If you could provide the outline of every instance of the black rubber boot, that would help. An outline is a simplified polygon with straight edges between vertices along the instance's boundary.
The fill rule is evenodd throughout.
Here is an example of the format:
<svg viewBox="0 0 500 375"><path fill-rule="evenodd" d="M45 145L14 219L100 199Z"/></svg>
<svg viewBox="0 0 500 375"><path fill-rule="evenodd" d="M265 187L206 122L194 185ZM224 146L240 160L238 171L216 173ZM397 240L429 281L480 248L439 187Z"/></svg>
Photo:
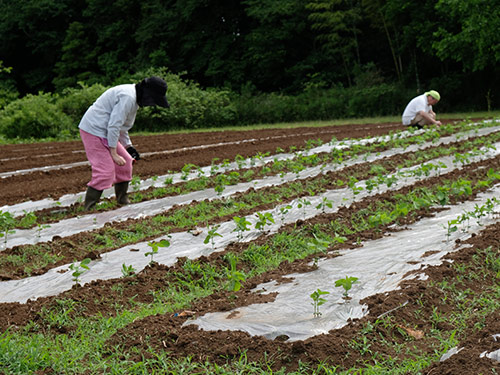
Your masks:
<svg viewBox="0 0 500 375"><path fill-rule="evenodd" d="M126 205L130 204L127 193L129 184L129 180L124 182L116 183L114 186L115 189L115 193L118 205Z"/></svg>
<svg viewBox="0 0 500 375"><path fill-rule="evenodd" d="M89 186L88 185L85 198L84 205L85 210L89 210L93 208L99 200L101 196L103 191L95 189Z"/></svg>

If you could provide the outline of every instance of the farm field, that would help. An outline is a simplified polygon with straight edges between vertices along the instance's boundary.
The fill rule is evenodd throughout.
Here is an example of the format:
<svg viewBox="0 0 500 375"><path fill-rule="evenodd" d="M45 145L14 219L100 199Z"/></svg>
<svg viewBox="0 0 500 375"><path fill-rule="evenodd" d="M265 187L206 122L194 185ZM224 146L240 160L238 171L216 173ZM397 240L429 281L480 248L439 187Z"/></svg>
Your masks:
<svg viewBox="0 0 500 375"><path fill-rule="evenodd" d="M0 176L0 372L7 374L112 374L177 373L257 374L261 373L332 374L494 374L500 373L500 121L448 122L444 125L413 132L396 123L141 136L131 137L143 158L133 166L136 176L129 187L131 206L117 207L109 190L93 212L83 212L81 202L90 173L81 142L1 145Z"/></svg>

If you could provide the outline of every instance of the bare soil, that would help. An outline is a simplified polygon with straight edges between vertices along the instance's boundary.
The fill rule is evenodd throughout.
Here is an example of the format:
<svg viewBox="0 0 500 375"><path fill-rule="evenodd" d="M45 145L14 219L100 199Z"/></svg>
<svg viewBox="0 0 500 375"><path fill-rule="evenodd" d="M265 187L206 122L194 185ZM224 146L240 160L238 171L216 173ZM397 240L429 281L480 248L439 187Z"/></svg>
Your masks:
<svg viewBox="0 0 500 375"><path fill-rule="evenodd" d="M134 322L113 336L109 343L110 350L118 345L123 353L134 353L137 360L150 356L148 348L168 352L172 358L192 357L196 360L223 364L239 358L244 350L249 361L269 361L269 366L276 370L284 367L291 371L297 369L300 363L310 363L313 368L321 361L344 368L373 362L373 353L400 359L412 357L409 353L388 351L387 346L381 344L382 339L412 347L413 352L431 353L436 342L427 338L432 330L440 330L445 337L455 330L450 318L456 306L446 299L446 292L438 287L440 282L454 279L460 271L451 264L462 264L473 270L486 261L482 251L490 246L500 254L500 225L496 223L466 241L469 247L464 247L447 257L449 262L422 270L429 278L402 282L400 290L373 296L362 301L369 306L369 314L364 318L352 321L345 327L304 341L288 342L286 337L269 340L262 337L253 337L244 332L204 331L194 326L181 327L188 318L209 312L226 311L253 303L262 303L274 299L273 295L264 296L250 292L258 284L272 280L288 282L287 274L311 271L311 258L283 264L277 269L246 281L237 294L222 291L195 302L188 311L179 311L175 314L151 316ZM248 157L260 152L275 152L277 147L287 150L292 146L299 146L312 138L330 141L333 136L339 139L381 135L404 128L399 124L355 125L317 128L269 129L254 131L240 131L131 137L136 147L143 154L153 153L136 163L134 173L144 178L178 170L188 162L201 166L210 165L215 158L232 160L237 155ZM0 303L0 331L21 329L31 321L39 324L38 329L71 335L73 327L46 325L39 313L44 309L50 309L57 305L57 299L73 299L78 307L75 313L84 316L113 316L119 308L132 308L131 297L136 302L153 302L153 292L164 289L169 283L168 276L181 269L185 259L180 259L173 267L152 264L135 276L116 280L96 281L83 286L76 286L61 295L20 303ZM494 374L500 372L500 363L478 356L485 351L491 352L500 348L491 335L500 334L500 311L495 311L480 321L469 322L459 345L466 348L446 361L432 364L422 373L435 375L446 374ZM90 166L36 172L0 179L0 206L48 197L57 198L65 194L82 191L90 177ZM61 142L32 145L14 145L0 146L0 173L40 167L86 161L81 142ZM465 278L459 287L472 293L481 292L484 285L499 284L497 276L492 269L483 282ZM360 330L369 325L376 327L365 335L373 340L368 352L363 353L352 348L352 340L360 340ZM392 228L361 233L361 240L365 241L391 234ZM391 321L399 326L398 330L390 330L378 322L378 317L392 310ZM499 169L499 158L473 165L470 170ZM431 319L436 305L442 315L449 318L436 327ZM336 217L349 216L349 210L357 210L368 204L368 200L339 211ZM205 262L216 264L223 262L224 251L204 258ZM307 221L308 225L332 220L332 216L322 215ZM418 186L431 186L439 182L440 178L421 181ZM413 219L433 215L433 210L421 212ZM243 245L233 244L226 251L238 252ZM208 144L214 146L185 150L181 149ZM81 241L77 235L69 240L76 245ZM369 200L388 198L382 194ZM265 242L266 238L258 238L257 242ZM250 142L232 143L250 139ZM307 224L298 221L295 226Z"/></svg>

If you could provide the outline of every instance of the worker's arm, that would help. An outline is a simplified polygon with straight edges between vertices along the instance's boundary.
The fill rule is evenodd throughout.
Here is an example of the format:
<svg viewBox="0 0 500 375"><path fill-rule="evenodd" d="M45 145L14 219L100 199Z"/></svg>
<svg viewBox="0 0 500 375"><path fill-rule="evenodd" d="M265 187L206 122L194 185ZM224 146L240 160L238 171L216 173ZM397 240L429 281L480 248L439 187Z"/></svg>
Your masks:
<svg viewBox="0 0 500 375"><path fill-rule="evenodd" d="M432 110L429 112L423 111L419 111L417 114L422 116L424 118L430 123L432 124L441 125L441 122L436 120L435 117L436 116L434 112Z"/></svg>

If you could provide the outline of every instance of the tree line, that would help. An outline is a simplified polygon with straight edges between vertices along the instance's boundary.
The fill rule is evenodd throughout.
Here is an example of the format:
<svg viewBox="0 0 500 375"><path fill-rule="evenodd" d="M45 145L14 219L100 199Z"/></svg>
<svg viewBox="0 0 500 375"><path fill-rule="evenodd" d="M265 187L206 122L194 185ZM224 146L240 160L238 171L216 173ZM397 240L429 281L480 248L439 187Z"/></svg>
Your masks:
<svg viewBox="0 0 500 375"><path fill-rule="evenodd" d="M167 67L169 71L199 83L203 87L223 88L245 95L276 92L294 95L311 88L325 89L374 86L389 83L412 89L415 94L431 88L437 89L447 101L465 109L488 109L498 106L500 43L500 0L181 0L24 0L20 1L0 0L0 85L23 94L41 91L60 92L65 88L78 86L78 82L109 85L126 76L155 67Z"/></svg>

